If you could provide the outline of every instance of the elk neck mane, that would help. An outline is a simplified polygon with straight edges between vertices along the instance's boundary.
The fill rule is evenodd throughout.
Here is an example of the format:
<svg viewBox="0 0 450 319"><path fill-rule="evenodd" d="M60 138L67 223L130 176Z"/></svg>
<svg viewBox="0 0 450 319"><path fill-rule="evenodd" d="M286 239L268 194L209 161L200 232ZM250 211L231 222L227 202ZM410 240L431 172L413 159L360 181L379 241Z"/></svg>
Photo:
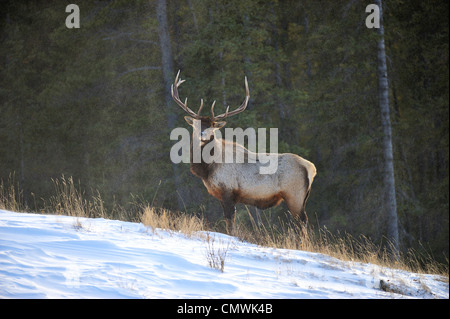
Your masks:
<svg viewBox="0 0 450 319"><path fill-rule="evenodd" d="M200 159L201 157L201 162L199 163L195 163L193 159L193 142L191 139L190 148L190 169L193 174L199 177L203 180L207 180L210 175L211 172L214 171L217 166L221 164L213 162L211 163L206 163L201 155ZM215 143L215 139L213 135L210 140L199 147L202 153L204 147L210 143Z"/></svg>

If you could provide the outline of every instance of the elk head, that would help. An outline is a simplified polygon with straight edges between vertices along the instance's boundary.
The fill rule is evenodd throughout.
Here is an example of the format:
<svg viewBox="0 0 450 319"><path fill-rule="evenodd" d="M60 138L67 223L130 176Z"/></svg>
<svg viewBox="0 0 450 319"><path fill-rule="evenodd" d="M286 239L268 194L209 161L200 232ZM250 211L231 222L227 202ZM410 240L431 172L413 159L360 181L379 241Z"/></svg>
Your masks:
<svg viewBox="0 0 450 319"><path fill-rule="evenodd" d="M204 104L202 98L197 114L187 106L187 97L184 102L184 103L180 100L178 90L179 86L186 81L179 79L180 71L178 71L174 83L171 87L171 93L174 100L183 110L190 115L185 117L186 122L194 128L193 135L199 138L202 145L210 141L215 137L214 132L218 129L222 128L226 123L224 119L230 116L235 115L245 110L248 104L249 99L250 97L247 79L245 76L245 82L246 96L242 104L238 108L233 111L229 111L229 105L227 108L225 113L219 115L215 115L214 112L215 101L213 102L210 110L211 114L210 116L201 116L200 113ZM194 120L200 120L200 129L194 124Z"/></svg>

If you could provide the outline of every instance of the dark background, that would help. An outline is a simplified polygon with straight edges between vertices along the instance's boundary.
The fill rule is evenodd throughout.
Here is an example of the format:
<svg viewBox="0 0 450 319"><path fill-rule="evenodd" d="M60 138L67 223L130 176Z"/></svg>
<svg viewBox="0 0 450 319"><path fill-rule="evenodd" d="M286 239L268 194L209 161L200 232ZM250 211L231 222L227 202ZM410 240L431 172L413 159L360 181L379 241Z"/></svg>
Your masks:
<svg viewBox="0 0 450 319"><path fill-rule="evenodd" d="M76 1L82 18L79 30L65 27L67 1L2 1L0 5L0 179L6 182L11 176L23 191L23 200L30 209L39 210L54 191L51 179L70 176L89 194L100 193L106 207L131 207L134 198L150 202L155 206L199 214L214 222L223 217L218 202L207 193L200 180L190 173L188 164L171 165L169 151L174 142L168 139L172 127L188 127L183 119L184 113L175 103L167 99L167 89L179 69L185 82L180 90L180 98L188 96L190 107L196 110L202 97L207 105L216 99L216 113L224 111L226 104L236 108L244 98L244 75L248 77L251 96L248 110L228 120L227 127L279 127L279 152L293 152L315 163L318 171L307 207L310 222L330 230L364 235L380 242L385 235L387 219L384 212L382 131L377 92L377 31L365 27L367 1L259 1L251 0L213 1L200 0L166 1L167 25L163 25L157 6L164 1ZM384 3L384 22L393 136L395 176L401 250L425 246L438 260L448 259L449 207L449 160L448 1L388 1ZM265 211L265 221L276 222L288 208L283 206ZM238 206L239 214L247 214L244 206Z"/></svg>

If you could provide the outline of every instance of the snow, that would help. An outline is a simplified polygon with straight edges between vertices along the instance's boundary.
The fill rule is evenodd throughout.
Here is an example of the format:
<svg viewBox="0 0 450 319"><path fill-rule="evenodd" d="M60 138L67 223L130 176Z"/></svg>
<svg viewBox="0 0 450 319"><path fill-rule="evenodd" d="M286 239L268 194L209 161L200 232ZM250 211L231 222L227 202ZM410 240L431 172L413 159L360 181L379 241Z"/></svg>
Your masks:
<svg viewBox="0 0 450 319"><path fill-rule="evenodd" d="M149 228L142 224L112 220L79 218L66 216L19 213L0 210L0 298L213 298L263 298L268 299L283 298L352 298L357 299L364 298L449 298L448 278L384 268L376 265L341 261L322 254L293 250L260 247L223 234L201 232L189 237L181 233ZM210 267L207 259L208 251L218 258L220 252L226 252L223 272ZM380 288L381 281L390 288L386 292Z"/></svg>

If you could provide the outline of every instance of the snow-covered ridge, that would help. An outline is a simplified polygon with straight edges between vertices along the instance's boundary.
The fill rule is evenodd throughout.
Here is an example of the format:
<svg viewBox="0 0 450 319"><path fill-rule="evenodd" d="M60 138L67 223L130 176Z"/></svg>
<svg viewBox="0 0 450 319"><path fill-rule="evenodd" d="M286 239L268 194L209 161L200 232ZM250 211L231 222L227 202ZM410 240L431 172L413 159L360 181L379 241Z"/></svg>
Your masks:
<svg viewBox="0 0 450 319"><path fill-rule="evenodd" d="M65 216L18 213L0 210L0 298L445 298L449 298L448 280L439 276L418 274L384 268L374 265L340 261L325 255L301 251L260 247L239 241L235 238L218 233L202 233L187 239L183 234L159 230L150 230L142 224L102 219L89 219ZM224 272L210 267L207 256L212 253L218 255L225 250Z"/></svg>

